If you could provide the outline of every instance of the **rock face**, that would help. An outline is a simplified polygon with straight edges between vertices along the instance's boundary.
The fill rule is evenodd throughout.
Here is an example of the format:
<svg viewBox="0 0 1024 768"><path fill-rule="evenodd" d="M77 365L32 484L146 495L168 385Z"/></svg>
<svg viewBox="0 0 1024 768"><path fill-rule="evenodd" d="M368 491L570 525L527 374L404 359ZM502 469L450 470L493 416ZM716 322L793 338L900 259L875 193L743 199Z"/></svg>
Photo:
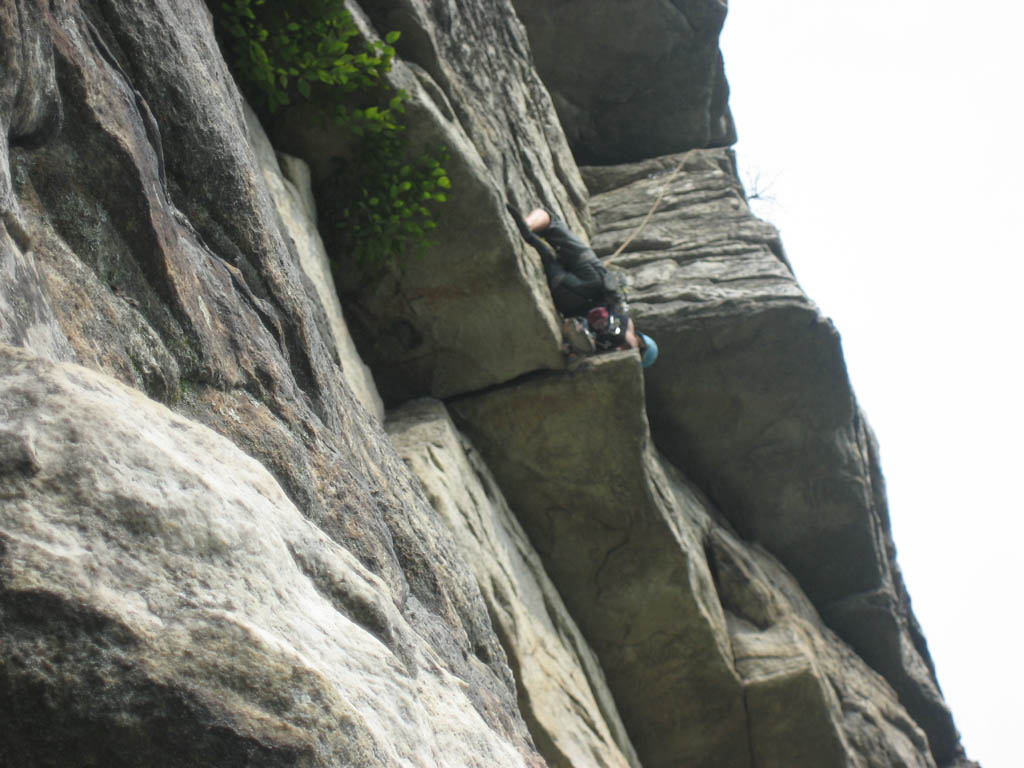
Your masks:
<svg viewBox="0 0 1024 768"><path fill-rule="evenodd" d="M622 404L642 404L642 379L634 353L621 353L593 359L570 373L540 377L482 395L461 398L451 403L454 413L493 470L540 555L546 569L597 654L641 760L647 768L692 764L749 765L741 682L733 668L726 624L698 536L678 527L673 517L673 493L650 449L643 409Z"/></svg>
<svg viewBox="0 0 1024 768"><path fill-rule="evenodd" d="M265 181L282 224L282 234L293 246L304 277L308 278L322 306L322 317L316 319L329 327L321 330L326 340L333 337L335 345L334 356L355 396L367 411L383 421L384 407L369 368L360 357L346 323L331 273L330 264L316 225L316 211L309 168L302 160L286 155L276 155L255 114L247 107L245 115L250 138Z"/></svg>
<svg viewBox="0 0 1024 768"><path fill-rule="evenodd" d="M131 587L125 580L182 540L200 542L181 557L200 557L211 526L227 507L238 520L226 541L244 539L258 562L262 533L245 504L228 505L211 477L231 477L232 469L196 447L192 469L211 464L210 473L177 477L150 455L105 462L106 442L72 456L58 452L37 468L32 447L35 434L56 452L60 440L100 440L106 430L127 447L160 431L160 418L147 411L131 422L52 423L59 404L46 396L47 367L34 363L40 392L5 379L4 448L2 491L4 648L21 661L3 667L4 762L20 765L69 764L85 749L104 765L139 765L151 714L173 720L162 765L277 764L291 758L312 765L362 763L435 765L451 737L467 761L541 765L515 703L514 683L476 583L447 532L382 432L345 385L322 314L324 309L287 242L248 137L238 94L218 54L206 8L198 3L103 3L49 8L11 0L2 5L7 52L3 114L18 117L6 130L3 254L3 339L52 360L77 362L173 406L179 414L211 427L263 465L280 488L249 470L254 496L268 494L260 520L297 508L308 524L278 537L265 557L307 584L287 616L261 612L199 622L196 636L145 640L159 619L188 627L193 618L145 602L188 592L185 580ZM374 673L402 668L422 651L425 672L410 671L387 706L368 694L345 704L343 674L360 666L346 654L370 635L387 636L399 620L390 650L366 646L358 662ZM66 545L69 557L104 537L105 516L117 513L147 549L142 566L118 565L135 549L132 538L106 548L100 560L79 560L49 592L39 586L46 552ZM416 697L420 673L445 682L443 697L467 699L463 732L435 728L401 702ZM171 670L207 639L223 648L224 681L200 696L192 681L207 678L213 659L197 660L175 681L147 673L148 658ZM246 584L246 567L204 586L197 562L196 598L229 610ZM64 544L61 488L78 472L92 497ZM295 624L318 590L347 607L352 638L322 639L349 626L341 615ZM91 635L96 644L112 646L99 669L85 656L55 675L45 671ZM308 680L267 679L267 694L308 696L321 704L261 703L263 661L274 661L276 673ZM160 498L182 484L211 497L192 517ZM167 453L190 433L172 418L152 451ZM76 700L96 703L98 723L123 729L106 741L87 711L67 708ZM125 617L105 609L103 591L90 603L90 580L115 592ZM255 595L277 587L265 566L250 578ZM109 403L114 412L140 410L139 396ZM145 526L167 513L170 541ZM408 719L411 729L387 738L389 718ZM109 697L85 692L98 678L110 680ZM218 554L211 568L233 569L231 551ZM323 657L293 660L307 641ZM352 723L351 743L335 733L339 721ZM208 709L231 689L230 711ZM330 682L316 670L327 663L339 666ZM85 377L85 388L113 386ZM424 726L438 737L424 748ZM7 350L8 368L22 358ZM135 481L149 476L149 491Z"/></svg>
<svg viewBox="0 0 1024 768"><path fill-rule="evenodd" d="M586 192L546 92L530 63L525 33L508 3L435 3L374 1L348 5L366 26L359 6L383 29L403 32L397 47L406 60L397 62L388 78L410 95L406 105L410 133L417 145L445 144L452 152L448 169L454 188L462 191L445 204L436 246L421 257L398 258L393 268L367 282L341 285L361 351L372 367L384 399L392 404L423 393L443 397L507 381L532 370L561 367L557 326L539 262L524 246L503 207L508 199L525 209L542 199L578 226L585 211ZM281 117L276 133L287 150L309 160L316 178L323 178L333 169L331 158L346 151L343 138L300 113ZM496 343L496 327L516 328Z"/></svg>
<svg viewBox="0 0 1024 768"><path fill-rule="evenodd" d="M640 370L634 355L625 353L594 360L568 374L551 374L482 395L459 398L451 406L496 475L571 612L594 647L644 766L707 765L740 766L934 766L925 734L904 709L891 687L826 627L794 578L761 548L744 546L690 481L657 453L645 438L645 426L609 414L634 413L620 404L641 399Z"/></svg>
<svg viewBox="0 0 1024 768"><path fill-rule="evenodd" d="M928 734L936 759L945 763L956 754L958 737L934 677L926 646L912 614L896 562L875 442L854 398L845 370L838 333L803 293L787 265L775 230L750 216L737 182L731 154L723 150L654 159L628 166L595 169L588 177L595 194L592 205L598 230L593 242L600 253L611 253L633 233L667 185L666 195L647 227L610 263L630 274L632 307L639 326L656 338L665 358L645 379L654 440L674 464L687 468L744 537L761 543L793 573L833 627L897 689L905 706ZM681 174L668 173L685 160Z"/></svg>
<svg viewBox="0 0 1024 768"><path fill-rule="evenodd" d="M398 450L422 483L433 505L455 534L464 557L473 566L494 623L515 672L520 705L538 745L550 766L638 767L638 761L598 662L576 625L484 461L464 436L458 433L441 402L415 401L390 414L387 428Z"/></svg>
<svg viewBox="0 0 1024 768"><path fill-rule="evenodd" d="M717 40L728 8L723 0L631 0L620 2L513 0L527 30L539 73L549 89L575 156L580 163L623 163L698 147L728 146L736 140L735 131L728 105L728 88Z"/></svg>
<svg viewBox="0 0 1024 768"><path fill-rule="evenodd" d="M925 734L909 716L887 683L825 627L797 583L772 557L757 547L744 546L725 529L712 530L708 550L720 599L727 612L736 667L744 683L746 709L751 722L750 742L756 765L773 766L933 766Z"/></svg>
<svg viewBox="0 0 1024 768"><path fill-rule="evenodd" d="M774 229L750 216L726 149L578 170L571 155L618 162L731 140L716 37L725 6L717 2L629 3L643 46L622 33L623 8L583 14L570 3L392 0L347 3L367 36L402 30L392 83L407 90L412 141L448 144L454 188L437 248L419 262L400 254L386 272L362 281L316 232L316 195L340 148L338 136L293 111L263 129L246 109L218 49L207 6L197 0L0 1L0 765L668 767L672 766L962 767L967 765L896 564L877 446L849 388L837 334L795 283ZM557 320L537 257L522 245L503 204L551 206L607 255L624 242L676 167L663 208L613 265L627 275L637 322L659 340L663 359L645 372L632 351L564 363Z"/></svg>
<svg viewBox="0 0 1024 768"><path fill-rule="evenodd" d="M0 755L11 766L75 764L196 766L347 765L541 765L486 725L465 684L459 686L441 657L419 637L395 605L388 584L301 514L265 468L224 438L103 375L76 366L55 364L7 346L0 349L0 406L3 410L3 513L0 517L0 603L4 737Z"/></svg>

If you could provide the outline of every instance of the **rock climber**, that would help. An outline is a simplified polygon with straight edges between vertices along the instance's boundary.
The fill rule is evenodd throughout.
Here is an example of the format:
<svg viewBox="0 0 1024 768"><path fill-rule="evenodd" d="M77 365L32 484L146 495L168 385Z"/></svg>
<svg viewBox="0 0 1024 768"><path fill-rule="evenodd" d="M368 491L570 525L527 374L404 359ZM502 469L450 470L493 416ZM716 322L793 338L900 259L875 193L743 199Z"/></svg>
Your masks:
<svg viewBox="0 0 1024 768"><path fill-rule="evenodd" d="M540 254L556 309L567 319L563 329L572 350L578 352L638 349L644 368L653 364L659 354L657 344L647 335L636 331L618 282L601 263L594 252L555 215L543 208L535 208L524 219L516 209L509 206L509 210L525 240Z"/></svg>

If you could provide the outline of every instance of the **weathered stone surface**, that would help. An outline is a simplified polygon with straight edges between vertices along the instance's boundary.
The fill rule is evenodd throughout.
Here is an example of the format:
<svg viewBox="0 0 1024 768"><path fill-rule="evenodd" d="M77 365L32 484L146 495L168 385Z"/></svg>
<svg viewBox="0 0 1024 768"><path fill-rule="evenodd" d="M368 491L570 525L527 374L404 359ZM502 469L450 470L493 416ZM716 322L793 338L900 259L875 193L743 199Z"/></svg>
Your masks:
<svg viewBox="0 0 1024 768"><path fill-rule="evenodd" d="M668 176L682 158L673 156L616 168L594 169L592 207L598 229L593 241L599 253L610 254L632 234L670 179L667 195L648 225L612 263L630 274L630 302L639 327L656 338L662 351L658 364L646 372L646 392L654 440L662 451L696 480L746 539L760 542L788 567L824 614L875 668L887 675L916 721L927 731L936 760L942 764L956 756L958 737L933 679L926 648L913 637L909 604L900 588L881 479L869 430L856 404L846 373L838 333L801 290L785 261L774 229L751 216L735 177L732 156L726 151L691 153L678 177ZM880 593L889 601L887 620L873 622L886 631L874 636L858 629L859 620L843 621Z"/></svg>
<svg viewBox="0 0 1024 768"><path fill-rule="evenodd" d="M888 684L824 625L798 584L772 557L756 546L743 544L721 527L710 532L708 550L718 594L727 613L737 671L743 679L752 753L758 766L783 768L790 766L889 768L929 768L935 765L925 734L907 713Z"/></svg>
<svg viewBox="0 0 1024 768"><path fill-rule="evenodd" d="M373 417L357 403L324 297L305 273L290 215L271 191L309 196L261 169L245 125L242 103L218 54L205 5L197 0L91 0L85 3L0 0L0 339L38 354L3 349L0 396L0 764L205 765L542 764L515 702L513 677L477 583L447 529ZM516 381L455 403L494 467L603 667L615 702L600 692L598 670L570 674L605 714L618 707L649 766L790 764L929 765L919 732L882 683L825 630L779 566L710 523L701 494L647 444L640 369L631 355L610 356L561 373L554 317L536 258L522 246L502 206L543 200L585 230L585 198L519 26L507 3L383 1L367 3L378 29L404 29L395 82L409 91L413 135L453 146L456 190L439 260L387 274L351 307L392 400L417 392L446 393ZM794 552L860 553L869 567L827 570L792 562L826 619L893 685L944 766L965 765L894 562L876 448L848 390L835 335L792 280L774 230L748 216L724 152L695 158L651 227L619 261L634 279L634 309L662 341L663 361L646 373L655 439L720 502L743 534ZM604 222L596 244L606 254L626 236L675 158L591 171ZM502 632L519 633L526 607L482 577ZM564 711L533 678L526 707L535 723ZM583 753L588 715L550 738L565 753ZM99 375L42 360L78 362L169 405L177 417ZM591 736L626 745L612 717ZM471 451L462 454L484 490L494 487ZM551 620L567 646L583 649L566 622ZM302 166L283 159L287 181L298 182ZM534 660L512 655L522 679ZM801 462L806 480L786 473Z"/></svg>
<svg viewBox="0 0 1024 768"><path fill-rule="evenodd" d="M741 684L734 669L724 616L715 594L699 535L680 522L679 507L697 502L679 483L672 484L650 446L644 409L641 370L635 353L618 353L590 359L569 373L540 375L488 393L455 399L448 406L494 473L570 611L598 657L642 764L648 768L685 765L750 766Z"/></svg>
<svg viewBox="0 0 1024 768"><path fill-rule="evenodd" d="M227 440L109 378L77 366L51 364L28 352L0 346L0 405L3 452L0 463L0 713L4 726L0 758L3 765L324 766L528 765L528 757L484 723L468 692L398 611L388 585L303 516L268 472Z"/></svg>
<svg viewBox="0 0 1024 768"><path fill-rule="evenodd" d="M728 103L728 89L717 39L726 14L726 0L630 0L623 2L512 0L526 27L539 72L550 92L578 162L598 164L622 163L697 147L729 146L736 139Z"/></svg>
<svg viewBox="0 0 1024 768"><path fill-rule="evenodd" d="M489 181L522 208L541 200L554 208L576 229L585 229L588 222L587 193L549 94L535 69L526 33L509 0L492 0L482 3L447 0L362 0L361 4L380 32L395 29L404 33L395 46L403 60L418 65L417 73L428 88L437 89L485 165Z"/></svg>
<svg viewBox="0 0 1024 768"><path fill-rule="evenodd" d="M322 330L324 338L334 338L334 356L355 396L367 411L383 422L384 408L369 369L360 357L346 323L322 240L317 229L315 205L308 166L300 159L284 155L279 160L254 113L246 107L245 116L252 146L283 227L282 234L295 250L296 256L322 307L329 330Z"/></svg>
<svg viewBox="0 0 1024 768"><path fill-rule="evenodd" d="M585 190L542 84L531 67L525 35L507 0L485 5L467 3L381 2L348 4L370 38L377 35L358 9L363 6L381 31L401 29L400 56L387 78L407 93L406 122L415 146L446 145L449 149L452 190L442 212L441 227L431 235L437 244L421 257L400 256L391 268L369 280L340 281L347 313L364 358L370 364L384 400L392 404L423 393L443 397L506 381L531 370L561 368L558 327L538 258L523 244L504 208L506 198L525 208L543 199L577 225L585 204ZM342 137L300 110L285 115L271 132L285 150L310 161L315 178L324 179L335 167L332 159L348 152ZM344 261L343 252L331 256Z"/></svg>
<svg viewBox="0 0 1024 768"><path fill-rule="evenodd" d="M322 307L281 233L278 216L247 136L240 98L218 54L206 8L200 2L103 2L47 6L4 0L5 19L18 15L22 40L43 41L29 63L45 70L16 96L30 104L51 79L62 101L47 113L51 129L34 131L38 141L4 141L15 205L4 219L4 265L15 264L26 280L0 282L1 307L15 308L0 315L0 340L36 346L42 355L75 361L119 379L217 431L266 467L300 513L377 578L420 649L431 649L449 685L462 689L480 718L482 732L458 737L468 745L490 741L489 730L515 749L524 763L540 763L515 704L512 678L474 579L456 551L450 536L380 429L345 386L322 320ZM109 492L109 507L117 509L119 482L84 463L77 470ZM146 697L126 684L122 719L146 718ZM38 729L64 716L56 688L51 709L39 711ZM66 720L97 744L86 719ZM29 460L16 451L10 461L17 467Z"/></svg>
<svg viewBox="0 0 1024 768"><path fill-rule="evenodd" d="M386 427L397 449L422 483L432 504L452 530L464 557L471 564L516 677L520 707L542 754L552 768L602 768L639 766L596 657L583 638L482 458L454 427L442 403L422 399L390 413Z"/></svg>
<svg viewBox="0 0 1024 768"><path fill-rule="evenodd" d="M775 230L752 217L731 171L730 156L724 152L694 155L674 183L648 225L612 263L630 273L630 302L639 326L657 339L663 355L645 377L654 438L670 458L694 474L745 537L762 542L790 567L819 603L876 587L880 583L884 558L872 508L866 452L858 441L859 416L852 397L836 331L807 298L784 263L772 252ZM608 254L634 230L650 208L667 179L645 177L595 196L592 205L600 227L593 242L599 253ZM664 162L649 164L654 172L664 167Z"/></svg>

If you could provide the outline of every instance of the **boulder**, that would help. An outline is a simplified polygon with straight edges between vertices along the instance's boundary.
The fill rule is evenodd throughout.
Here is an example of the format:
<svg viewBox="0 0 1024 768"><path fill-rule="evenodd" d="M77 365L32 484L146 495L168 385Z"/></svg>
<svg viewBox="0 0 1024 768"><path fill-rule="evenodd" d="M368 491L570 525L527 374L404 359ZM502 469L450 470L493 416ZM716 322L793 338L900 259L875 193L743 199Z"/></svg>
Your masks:
<svg viewBox="0 0 1024 768"><path fill-rule="evenodd" d="M639 763L624 728L598 662L547 575L536 553L481 456L453 425L442 403L422 399L405 405L388 415L387 430L400 454L423 484L429 499L454 534L464 558L470 563L515 674L520 706L540 751L552 768L639 768Z"/></svg>
<svg viewBox="0 0 1024 768"><path fill-rule="evenodd" d="M644 407L641 370L635 353L622 352L588 359L566 373L540 374L490 392L457 398L448 403L457 423L485 458L571 613L599 659L629 734L644 768L690 765L751 766L741 680L734 668L725 617L717 599L699 535L681 520L678 506L698 503L691 493L671 483L649 440Z"/></svg>
<svg viewBox="0 0 1024 768"><path fill-rule="evenodd" d="M301 514L266 469L227 440L104 375L73 365L52 363L26 351L0 345L0 499L0 715L5 726L0 752L3 765L322 766L541 766L544 762L484 723L466 683L458 684L444 661L401 615L388 584Z"/></svg>
<svg viewBox="0 0 1024 768"><path fill-rule="evenodd" d="M619 164L699 147L728 146L736 141L718 38L727 10L725 0L630 0L623 2L512 0L527 29L538 72L549 90L576 158L582 164Z"/></svg>
<svg viewBox="0 0 1024 768"><path fill-rule="evenodd" d="M660 450L704 489L745 539L760 543L791 571L832 625L895 687L912 716L927 732L937 761L944 764L958 752L958 735L940 694L896 567L882 479L870 430L856 403L845 368L838 332L801 290L784 255L775 229L751 215L728 150L689 152L623 166L595 168L584 173L594 192L595 248L611 266L628 273L630 305L638 327L656 339L662 352L657 364L646 371L645 384L652 435ZM662 194L661 203L642 231L637 229ZM870 631L862 619L873 614Z"/></svg>

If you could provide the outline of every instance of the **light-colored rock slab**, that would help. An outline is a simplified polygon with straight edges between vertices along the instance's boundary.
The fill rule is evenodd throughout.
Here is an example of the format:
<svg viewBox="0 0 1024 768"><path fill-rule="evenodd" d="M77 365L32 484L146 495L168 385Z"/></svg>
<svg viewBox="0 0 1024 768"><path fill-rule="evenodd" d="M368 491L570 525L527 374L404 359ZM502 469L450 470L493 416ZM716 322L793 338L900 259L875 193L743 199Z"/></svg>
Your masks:
<svg viewBox="0 0 1024 768"><path fill-rule="evenodd" d="M336 359L348 384L363 407L380 421L384 421L384 407L369 368L360 357L345 320L324 246L316 225L316 212L308 167L301 159L287 156L278 158L255 114L246 106L245 116L254 151L281 221L283 237L293 244L301 267L310 281L326 316L334 342Z"/></svg>
<svg viewBox="0 0 1024 768"><path fill-rule="evenodd" d="M2 751L9 765L63 764L260 765L461 766L528 765L515 748L485 725L463 686L401 617L386 584L299 513L267 470L228 441L105 376L76 366L48 364L26 351L0 347L0 431L3 437L0 464L0 705L7 728Z"/></svg>
<svg viewBox="0 0 1024 768"><path fill-rule="evenodd" d="M540 751L552 768L638 768L639 763L623 727L597 659L578 630L486 465L465 437L458 433L441 402L421 399L390 413L386 427L397 449L424 486L431 503L453 531L463 556L472 566L492 618L515 673L520 706Z"/></svg>
<svg viewBox="0 0 1024 768"><path fill-rule="evenodd" d="M700 534L680 516L679 505L695 503L670 482L649 441L644 408L641 369L635 352L592 357L568 373L538 376L486 393L457 399L448 404L459 426L479 449L539 553L546 570L598 658L642 764L648 768L690 765L748 766L750 762L741 684L733 665L728 632L703 553Z"/></svg>

